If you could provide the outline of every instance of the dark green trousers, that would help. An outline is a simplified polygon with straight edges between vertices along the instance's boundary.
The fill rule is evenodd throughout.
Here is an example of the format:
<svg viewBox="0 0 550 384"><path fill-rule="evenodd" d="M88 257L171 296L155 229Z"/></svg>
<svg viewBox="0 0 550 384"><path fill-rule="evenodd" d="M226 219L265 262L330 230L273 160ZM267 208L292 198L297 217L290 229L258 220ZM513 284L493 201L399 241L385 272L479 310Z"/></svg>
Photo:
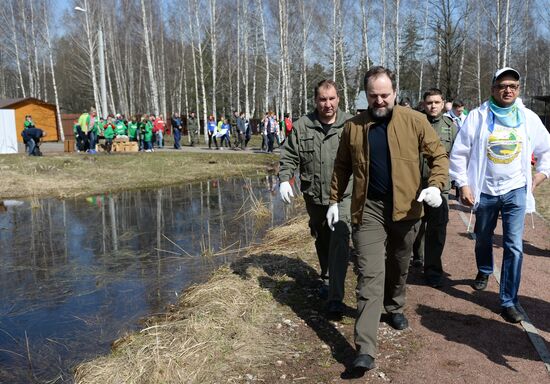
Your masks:
<svg viewBox="0 0 550 384"><path fill-rule="evenodd" d="M363 222L359 225L355 225L353 229L353 241L358 255L357 260L358 277L356 290L357 300L357 316L355 326L355 343L358 354L367 354L375 358L377 349L377 332L383 305L387 313L402 313L406 298L406 283L412 246L418 229L418 220L392 221L392 202L391 197L387 200L373 200L367 199L363 213Z"/></svg>
<svg viewBox="0 0 550 384"><path fill-rule="evenodd" d="M335 229L333 232L329 227L326 219L326 215L329 205L323 205L315 204L305 194L306 207L309 217L309 225L312 236L315 237L315 244L321 270L321 279L329 279L329 301L342 301L344 297L344 291L345 281L349 259L350 217L351 200L348 197L338 204L339 210L339 221L334 225Z"/></svg>
<svg viewBox="0 0 550 384"><path fill-rule="evenodd" d="M441 259L446 239L446 229L449 217L448 198L448 194L442 193L442 203L440 207L434 208L424 203L424 213L416 239L413 248L413 257L424 261L424 273L427 278L441 278L443 274L442 263Z"/></svg>

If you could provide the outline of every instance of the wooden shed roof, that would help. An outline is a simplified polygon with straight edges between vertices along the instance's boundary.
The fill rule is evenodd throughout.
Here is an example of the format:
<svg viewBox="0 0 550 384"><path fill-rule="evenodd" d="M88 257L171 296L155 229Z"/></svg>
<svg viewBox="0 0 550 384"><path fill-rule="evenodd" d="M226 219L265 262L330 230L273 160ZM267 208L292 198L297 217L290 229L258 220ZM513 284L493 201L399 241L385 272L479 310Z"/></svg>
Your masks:
<svg viewBox="0 0 550 384"><path fill-rule="evenodd" d="M42 104L53 106L55 106L54 104L48 103L39 99L30 97L25 98L5 99L0 99L0 109L5 109L11 106L22 103L23 102L30 101Z"/></svg>

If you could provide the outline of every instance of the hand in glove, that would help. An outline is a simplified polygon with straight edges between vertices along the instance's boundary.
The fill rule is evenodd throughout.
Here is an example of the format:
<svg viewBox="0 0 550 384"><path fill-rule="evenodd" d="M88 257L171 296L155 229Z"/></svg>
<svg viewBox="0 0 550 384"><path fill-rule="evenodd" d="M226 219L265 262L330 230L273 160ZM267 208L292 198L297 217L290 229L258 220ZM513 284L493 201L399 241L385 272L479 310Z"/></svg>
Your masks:
<svg viewBox="0 0 550 384"><path fill-rule="evenodd" d="M338 222L339 220L338 206L337 203L334 203L329 206L326 216L327 222L329 227L333 232L334 230L334 224Z"/></svg>
<svg viewBox="0 0 550 384"><path fill-rule="evenodd" d="M422 190L417 200L419 202L424 202L430 206L431 207L436 208L440 206L442 202L442 199L440 190L436 187L429 187L427 188Z"/></svg>
<svg viewBox="0 0 550 384"><path fill-rule="evenodd" d="M290 204L291 200L291 197L294 197L291 185L288 181L286 181L280 183L279 192L280 192L280 196L284 203Z"/></svg>

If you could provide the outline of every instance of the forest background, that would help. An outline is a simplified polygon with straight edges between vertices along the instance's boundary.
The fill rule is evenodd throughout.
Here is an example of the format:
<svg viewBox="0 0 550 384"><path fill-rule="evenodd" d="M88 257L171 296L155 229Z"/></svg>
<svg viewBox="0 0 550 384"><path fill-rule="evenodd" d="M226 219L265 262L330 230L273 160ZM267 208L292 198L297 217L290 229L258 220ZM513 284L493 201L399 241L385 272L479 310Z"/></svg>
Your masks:
<svg viewBox="0 0 550 384"><path fill-rule="evenodd" d="M238 110L256 118L268 111L297 116L313 109L313 86L321 79L332 78L340 85L340 107L351 112L365 72L371 65L384 65L396 72L399 98L408 97L415 105L426 88L440 87L448 100L460 99L473 109L489 96L491 77L497 68L511 65L522 73L522 98L527 105L542 115L545 104L535 102L532 96L550 94L550 10L548 0L376 0L322 0L316 1L274 0L4 0L0 9L0 98L35 97L58 105L60 112L80 113L95 105L101 115L145 113L163 114L196 112L203 121L210 114L218 116ZM98 37L102 34L105 51L106 101L100 93Z"/></svg>

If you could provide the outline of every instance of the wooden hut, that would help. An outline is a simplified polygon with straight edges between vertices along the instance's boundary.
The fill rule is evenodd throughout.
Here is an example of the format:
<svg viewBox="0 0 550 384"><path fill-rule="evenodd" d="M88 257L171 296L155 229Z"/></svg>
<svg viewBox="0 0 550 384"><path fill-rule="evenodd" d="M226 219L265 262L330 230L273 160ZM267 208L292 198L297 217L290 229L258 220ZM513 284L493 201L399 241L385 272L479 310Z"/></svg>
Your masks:
<svg viewBox="0 0 550 384"><path fill-rule="evenodd" d="M42 129L47 132L47 135L43 141L59 141L59 134L56 113L56 106L35 98L27 97L29 98L11 99L0 99L0 109L7 109L15 111L15 119L17 135L17 140L22 142L21 132L24 127L25 115L31 115L36 127Z"/></svg>

